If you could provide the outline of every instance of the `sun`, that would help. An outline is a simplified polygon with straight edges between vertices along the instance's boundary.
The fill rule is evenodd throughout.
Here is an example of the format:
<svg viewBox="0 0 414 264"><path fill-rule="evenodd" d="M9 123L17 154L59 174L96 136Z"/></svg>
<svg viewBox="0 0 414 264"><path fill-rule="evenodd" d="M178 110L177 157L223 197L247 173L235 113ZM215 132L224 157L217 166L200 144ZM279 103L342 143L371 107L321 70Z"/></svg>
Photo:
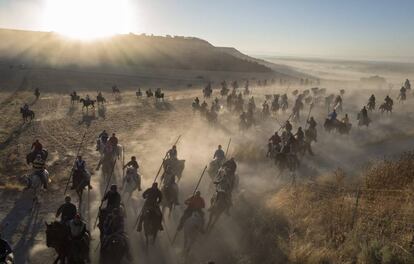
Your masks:
<svg viewBox="0 0 414 264"><path fill-rule="evenodd" d="M72 38L84 40L90 40L98 38L108 37L117 34L128 32L127 18L128 8L128 4L127 0L46 0L44 15L44 25L50 30Z"/></svg>

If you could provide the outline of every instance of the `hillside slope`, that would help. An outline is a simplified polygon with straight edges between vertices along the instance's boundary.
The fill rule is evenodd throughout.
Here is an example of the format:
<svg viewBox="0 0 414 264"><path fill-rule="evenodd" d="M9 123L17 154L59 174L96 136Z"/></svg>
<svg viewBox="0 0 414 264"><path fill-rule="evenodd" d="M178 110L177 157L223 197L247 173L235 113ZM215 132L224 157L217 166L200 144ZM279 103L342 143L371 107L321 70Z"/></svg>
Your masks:
<svg viewBox="0 0 414 264"><path fill-rule="evenodd" d="M38 66L79 69L125 69L129 70L142 68L192 70L244 72L272 73L271 69L254 61L243 59L224 52L206 41L196 38L174 37L165 37L129 34L130 35L118 35L110 38L87 42L71 40L52 32L40 32L13 30L0 29L0 61L15 62Z"/></svg>

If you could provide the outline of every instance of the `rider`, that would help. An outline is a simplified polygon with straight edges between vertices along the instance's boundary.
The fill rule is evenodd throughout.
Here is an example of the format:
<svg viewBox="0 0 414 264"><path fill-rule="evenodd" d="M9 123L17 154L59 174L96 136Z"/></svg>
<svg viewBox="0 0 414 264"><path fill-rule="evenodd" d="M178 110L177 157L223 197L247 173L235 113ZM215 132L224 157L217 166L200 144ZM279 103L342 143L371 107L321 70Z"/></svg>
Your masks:
<svg viewBox="0 0 414 264"><path fill-rule="evenodd" d="M143 212L148 209L154 209L155 213L162 219L162 213L159 206L162 200L162 193L158 188L158 184L159 183L155 182L152 185L152 187L147 189L143 194L143 198L145 199L145 202L142 210L140 216L137 231L141 233L143 220ZM160 225L160 230L163 230L161 223Z"/></svg>
<svg viewBox="0 0 414 264"><path fill-rule="evenodd" d="M271 137L269 140L274 146L279 144L281 143L281 139L279 135L278 136L278 131L276 131Z"/></svg>
<svg viewBox="0 0 414 264"><path fill-rule="evenodd" d="M104 231L105 235L110 235L117 232L123 232L124 230L124 218L119 208L114 208L111 213L112 214L109 214L105 221L104 226Z"/></svg>
<svg viewBox="0 0 414 264"><path fill-rule="evenodd" d="M38 176L40 179L43 185L44 189L47 189L47 179L45 178L44 171L46 166L45 162L40 154L37 154L35 159L32 164L34 170L34 174Z"/></svg>
<svg viewBox="0 0 414 264"><path fill-rule="evenodd" d="M310 119L306 122L309 124L309 128L312 129L316 129L317 124L315 120L314 121L314 117L310 117Z"/></svg>
<svg viewBox="0 0 414 264"><path fill-rule="evenodd" d="M222 151L222 146L220 145L218 145L218 149L216 150L214 154L213 159L215 159L220 163L225 160L225 154L223 150Z"/></svg>
<svg viewBox="0 0 414 264"><path fill-rule="evenodd" d="M208 105L205 100L204 102L203 100L203 103L201 105L201 109L206 110Z"/></svg>
<svg viewBox="0 0 414 264"><path fill-rule="evenodd" d="M102 98L103 96L101 91L99 91L98 94L98 98Z"/></svg>
<svg viewBox="0 0 414 264"><path fill-rule="evenodd" d="M172 145L174 146L167 152L167 157L168 159L177 160L178 154L177 150L176 145Z"/></svg>
<svg viewBox="0 0 414 264"><path fill-rule="evenodd" d="M117 185L113 184L112 186L111 184L110 190L104 196L102 200L102 202L106 201L107 199L107 210L110 211L115 208L119 208L121 203L121 196L117 190Z"/></svg>
<svg viewBox="0 0 414 264"><path fill-rule="evenodd" d="M234 159L234 157L231 157L230 159L225 162L222 166L223 168L228 169L230 175L234 175L236 171L237 167L237 165Z"/></svg>
<svg viewBox="0 0 414 264"><path fill-rule="evenodd" d="M99 140L98 141L97 147L97 151L99 151L100 143L103 142L101 143L106 144L108 140L109 136L107 132L105 131L107 130L103 130L98 136Z"/></svg>
<svg viewBox="0 0 414 264"><path fill-rule="evenodd" d="M127 167L131 167L135 169L137 171L139 168L139 166L135 156L132 156L130 161L122 167L125 169Z"/></svg>
<svg viewBox="0 0 414 264"><path fill-rule="evenodd" d="M90 97L89 94L87 94L85 100L85 101L89 102L90 101Z"/></svg>
<svg viewBox="0 0 414 264"><path fill-rule="evenodd" d="M118 143L118 138L117 138L115 133L114 132L110 138L109 138L108 142L112 148L113 151L116 152Z"/></svg>
<svg viewBox="0 0 414 264"><path fill-rule="evenodd" d="M374 107L375 107L375 103L376 99L374 94L372 94L369 99L369 104L373 106Z"/></svg>
<svg viewBox="0 0 414 264"><path fill-rule="evenodd" d="M73 219L69 221L69 226L71 238L75 240L83 238L85 234L88 234L89 236L89 232L87 229L86 224L81 218L79 214L76 214L74 218Z"/></svg>
<svg viewBox="0 0 414 264"><path fill-rule="evenodd" d="M60 215L61 217L61 221L62 223L66 223L71 220L74 219L77 213L77 209L75 205L72 203L71 202L71 198L70 196L66 196L65 199L65 203L61 205L58 209L56 213L56 217L57 219Z"/></svg>
<svg viewBox="0 0 414 264"><path fill-rule="evenodd" d="M387 105L390 107L394 106L393 105L393 101L389 96L388 94L385 99L386 106Z"/></svg>
<svg viewBox="0 0 414 264"><path fill-rule="evenodd" d="M6 262L7 256L12 253L13 253L13 251L10 245L7 241L3 239L1 233L0 234L0 263L9 263L7 262Z"/></svg>
<svg viewBox="0 0 414 264"><path fill-rule="evenodd" d="M177 230L180 231L183 227L187 219L190 218L194 211L195 212L199 212L204 219L204 214L203 210L205 207L205 202L203 198L201 196L201 192L197 190L195 193L195 195L190 197L184 202L187 207L184 212L180 220Z"/></svg>
<svg viewBox="0 0 414 264"><path fill-rule="evenodd" d="M364 106L362 110L361 111L362 117L365 119L369 118L368 117L368 112L365 106Z"/></svg>
<svg viewBox="0 0 414 264"><path fill-rule="evenodd" d="M296 134L296 138L298 142L303 142L304 140L304 131L303 133L302 127L298 127L297 133Z"/></svg>
<svg viewBox="0 0 414 264"><path fill-rule="evenodd" d="M293 127L289 121L288 119L285 124L285 127L286 131L290 133L292 131Z"/></svg>
<svg viewBox="0 0 414 264"><path fill-rule="evenodd" d="M330 121L335 121L337 118L337 114L335 108L328 116Z"/></svg>
<svg viewBox="0 0 414 264"><path fill-rule="evenodd" d="M73 171L74 169L74 174L84 176L82 177L88 178L88 174L89 174L86 168L86 164L85 160L83 160L81 155L79 155L75 161ZM90 179L87 179L89 189L92 189L92 187L90 183ZM73 189L76 187L74 186L71 188Z"/></svg>
<svg viewBox="0 0 414 264"><path fill-rule="evenodd" d="M26 114L29 110L29 105L26 103L25 102L23 106L23 110Z"/></svg>
<svg viewBox="0 0 414 264"><path fill-rule="evenodd" d="M343 124L348 125L349 123L349 119L348 114L345 114L344 118L341 120Z"/></svg>
<svg viewBox="0 0 414 264"><path fill-rule="evenodd" d="M405 86L402 86L400 90L400 99L404 99L406 96L406 90Z"/></svg>
<svg viewBox="0 0 414 264"><path fill-rule="evenodd" d="M40 143L38 139L36 139L34 143L32 145L31 150L35 155L40 154L42 154L43 148L42 144Z"/></svg>

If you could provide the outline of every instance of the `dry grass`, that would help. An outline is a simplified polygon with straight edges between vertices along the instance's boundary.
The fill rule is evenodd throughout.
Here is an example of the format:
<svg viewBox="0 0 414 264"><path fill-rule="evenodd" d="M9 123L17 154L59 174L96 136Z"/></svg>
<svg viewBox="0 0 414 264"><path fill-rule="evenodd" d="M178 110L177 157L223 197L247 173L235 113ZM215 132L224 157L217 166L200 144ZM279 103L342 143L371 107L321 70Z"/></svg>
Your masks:
<svg viewBox="0 0 414 264"><path fill-rule="evenodd" d="M405 153L399 159L392 161L384 160L373 165L367 169L361 183L351 183L345 182L345 174L340 170L335 171L333 175L319 177L315 183L309 184L298 184L281 189L278 193L268 198L265 204L254 212L254 217L249 218L248 225L258 227L252 231L251 240L254 254L253 263L414 263L412 247L414 211L413 203L414 153ZM264 244L273 249L268 249Z"/></svg>

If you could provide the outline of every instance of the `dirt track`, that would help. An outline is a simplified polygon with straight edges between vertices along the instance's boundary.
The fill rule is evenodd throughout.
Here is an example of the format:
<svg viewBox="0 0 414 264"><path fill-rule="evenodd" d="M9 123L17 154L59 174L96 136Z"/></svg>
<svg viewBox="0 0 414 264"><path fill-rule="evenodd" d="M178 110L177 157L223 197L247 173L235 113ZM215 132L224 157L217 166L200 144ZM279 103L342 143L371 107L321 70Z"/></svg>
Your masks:
<svg viewBox="0 0 414 264"><path fill-rule="evenodd" d="M180 202L191 193L199 174L210 159L218 144L224 145L232 137L231 154L237 157L243 152L252 152L242 155L248 157L239 162L238 173L241 178L241 196L248 196L248 192L261 193L277 189L278 185L290 182L289 176L275 180L276 169L266 161L258 159L265 150L267 139L279 126L274 120L244 134L238 133L237 118L223 110L219 117L218 128L209 127L204 119L191 111L191 98L201 95L199 91L169 92L166 102L157 104L147 99L137 100L133 92L122 93L122 101L116 102L111 94L104 94L110 102L106 107L87 112L78 105L71 107L68 96L51 93L42 94L40 101L34 101L32 82L25 78L22 70L19 85L14 93L0 93L1 139L0 143L1 165L0 191L3 202L0 206L1 227L8 224L3 233L15 248L17 263L42 263L53 258L55 252L45 246L44 221L54 221L54 212L63 201L63 194L71 165L76 154L77 147L82 135L86 132L86 142L81 152L92 172L97 163L98 155L95 149L95 136L104 129L115 133L125 147L126 159L133 154L138 157L144 179L144 188L150 185L164 154L178 135L183 135L178 147L180 158L186 159L186 168L180 186ZM374 124L368 129L354 127L350 137L324 133L320 126L326 113L322 106L312 114L318 117L319 142L313 147L317 156L305 160L299 174L299 180L310 181L312 177L342 166L351 176L358 175L359 169L368 161L386 155L396 154L413 148L411 123L414 117L408 104L396 106L396 113L389 117L373 114ZM243 250L243 231L239 229L236 218L223 217L214 232L207 238L203 238L193 251L194 263L215 259L225 262L228 256L238 254ZM52 179L49 190L43 193L39 207L32 211L30 194L21 190L20 176L31 171L23 160L32 143L38 137L49 151L48 166ZM161 234L158 243L145 256L142 237L134 231L129 232L136 263L179 263L182 242L180 237L174 248L170 246L168 236L172 237L184 206L180 206L166 222L166 231ZM104 185L99 173L92 176L94 189L90 192L90 212L85 217L92 226ZM361 93L350 93L345 95L344 104L355 124L355 113L369 96L369 91ZM32 102L32 108L37 114L35 120L29 124L22 125L18 111L22 102ZM142 201L139 194L135 194L129 205L128 225L131 230ZM199 189L207 201L213 193L207 176ZM283 91L286 89L277 87L271 90ZM118 178L122 172L118 166L117 171ZM383 95L377 97L378 102L382 101ZM390 144L396 137L403 138ZM95 239L91 250L98 244ZM410 106L413 95L409 95ZM287 117L278 116L279 121ZM99 238L94 231L94 239ZM256 91L262 95L267 92Z"/></svg>

